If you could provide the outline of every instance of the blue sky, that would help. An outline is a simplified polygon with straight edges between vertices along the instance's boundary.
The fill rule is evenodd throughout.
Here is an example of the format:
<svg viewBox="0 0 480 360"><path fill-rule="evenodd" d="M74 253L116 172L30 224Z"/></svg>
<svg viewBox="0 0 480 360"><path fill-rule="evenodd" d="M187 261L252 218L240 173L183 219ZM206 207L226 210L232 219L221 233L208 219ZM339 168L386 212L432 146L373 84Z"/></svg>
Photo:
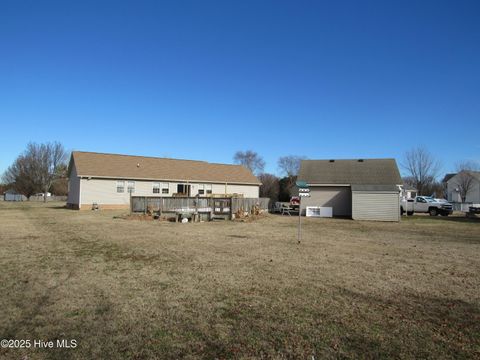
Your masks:
<svg viewBox="0 0 480 360"><path fill-rule="evenodd" d="M269 172L277 172L277 157L291 154L317 158L349 158L394 157L400 161L405 151L415 146L424 145L442 161L444 171L451 170L457 160L480 160L480 1L121 1L11 1L0 2L0 119L2 134L0 145L0 173L6 168L29 142L60 141L69 149L205 160L215 162L232 162L234 151L252 149L264 157Z"/></svg>

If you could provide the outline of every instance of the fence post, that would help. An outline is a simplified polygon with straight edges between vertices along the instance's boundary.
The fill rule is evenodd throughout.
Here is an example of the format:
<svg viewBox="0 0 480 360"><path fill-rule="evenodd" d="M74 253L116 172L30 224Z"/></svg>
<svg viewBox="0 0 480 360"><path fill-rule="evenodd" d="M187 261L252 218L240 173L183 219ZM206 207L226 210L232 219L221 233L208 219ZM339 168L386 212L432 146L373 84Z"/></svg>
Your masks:
<svg viewBox="0 0 480 360"><path fill-rule="evenodd" d="M133 212L133 204L132 191L130 191L130 216Z"/></svg>

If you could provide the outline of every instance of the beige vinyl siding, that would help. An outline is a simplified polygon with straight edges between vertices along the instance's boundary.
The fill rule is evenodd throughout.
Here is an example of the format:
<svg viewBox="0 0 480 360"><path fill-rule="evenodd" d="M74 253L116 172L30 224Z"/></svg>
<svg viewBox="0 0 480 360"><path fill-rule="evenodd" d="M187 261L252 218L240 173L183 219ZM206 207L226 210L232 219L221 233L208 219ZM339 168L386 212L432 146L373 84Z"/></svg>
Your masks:
<svg viewBox="0 0 480 360"><path fill-rule="evenodd" d="M225 187L225 184L212 184L212 190L213 194L242 194L246 198L259 198L259 185L241 185L227 184Z"/></svg>
<svg viewBox="0 0 480 360"><path fill-rule="evenodd" d="M307 206L311 206L332 207L333 216L351 216L352 212L351 203L351 188L348 186L310 186L310 197L302 197L301 201L302 205L302 213Z"/></svg>
<svg viewBox="0 0 480 360"><path fill-rule="evenodd" d="M129 199L130 195L127 190L128 180L125 179L124 193L117 193L117 179L81 178L81 203L88 206L94 203L101 205L123 205L128 206L130 203ZM162 180L155 181L135 180L135 192L131 195L140 196L155 196L164 197L171 196L177 192L177 184L187 184L191 186L191 196L197 196L200 183L175 182L161 181ZM236 193L241 194L245 197L252 197L257 198L259 194L259 185L227 185L227 194ZM169 183L169 194L157 193L153 194L153 183ZM225 194L225 184L212 184L212 194Z"/></svg>
<svg viewBox="0 0 480 360"><path fill-rule="evenodd" d="M80 192L80 179L77 175L77 173L74 165L71 170L70 176L68 182L68 187L69 187L67 200L67 204L74 205L79 205L80 203L80 198L79 200Z"/></svg>
<svg viewBox="0 0 480 360"><path fill-rule="evenodd" d="M186 184L190 185L191 196L198 196L200 188L204 188L205 191L203 195L199 196L204 196L208 195L206 191L206 186L211 186L212 194L240 194L247 198L259 198L259 185L253 185L220 184L202 183L198 183L176 182L170 182L170 191L168 196L171 196L172 194L177 192L177 184Z"/></svg>
<svg viewBox="0 0 480 360"><path fill-rule="evenodd" d="M397 192L382 192L352 191L352 218L355 220L365 220L388 221L399 221L400 217L399 202L399 197Z"/></svg>

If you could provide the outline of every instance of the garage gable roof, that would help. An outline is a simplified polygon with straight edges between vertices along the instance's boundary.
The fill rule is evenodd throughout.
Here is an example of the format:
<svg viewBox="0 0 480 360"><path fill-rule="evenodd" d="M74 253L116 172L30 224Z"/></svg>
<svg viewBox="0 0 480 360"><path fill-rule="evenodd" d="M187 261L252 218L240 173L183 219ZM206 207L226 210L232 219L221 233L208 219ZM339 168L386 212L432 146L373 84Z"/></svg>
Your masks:
<svg viewBox="0 0 480 360"><path fill-rule="evenodd" d="M202 161L137 156L99 153L89 152L73 151L70 162L69 171L69 175L73 164L74 164L78 176L87 177L160 180L193 181L199 181L223 183L252 184L260 185L259 180L246 167L239 165L221 164Z"/></svg>
<svg viewBox="0 0 480 360"><path fill-rule="evenodd" d="M325 184L333 185L337 184L364 185L400 185L402 182L398 168L395 159L367 159L345 160L302 160L298 178L310 184L316 184L320 185Z"/></svg>

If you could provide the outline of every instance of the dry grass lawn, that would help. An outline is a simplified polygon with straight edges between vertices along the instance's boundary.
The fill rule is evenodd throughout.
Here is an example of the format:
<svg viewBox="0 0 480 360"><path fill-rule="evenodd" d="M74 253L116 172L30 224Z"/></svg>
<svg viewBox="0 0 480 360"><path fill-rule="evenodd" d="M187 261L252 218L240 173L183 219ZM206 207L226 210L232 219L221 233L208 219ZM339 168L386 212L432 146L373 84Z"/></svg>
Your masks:
<svg viewBox="0 0 480 360"><path fill-rule="evenodd" d="M0 359L39 359L264 358L459 358L480 358L480 221L460 218L413 217L400 223L357 222L337 219L306 219L302 244L296 243L296 217L269 216L253 223L225 222L182 224L114 219L120 212L80 212L63 209L59 204L0 203L0 339L77 339L78 347L74 349L0 349Z"/></svg>

